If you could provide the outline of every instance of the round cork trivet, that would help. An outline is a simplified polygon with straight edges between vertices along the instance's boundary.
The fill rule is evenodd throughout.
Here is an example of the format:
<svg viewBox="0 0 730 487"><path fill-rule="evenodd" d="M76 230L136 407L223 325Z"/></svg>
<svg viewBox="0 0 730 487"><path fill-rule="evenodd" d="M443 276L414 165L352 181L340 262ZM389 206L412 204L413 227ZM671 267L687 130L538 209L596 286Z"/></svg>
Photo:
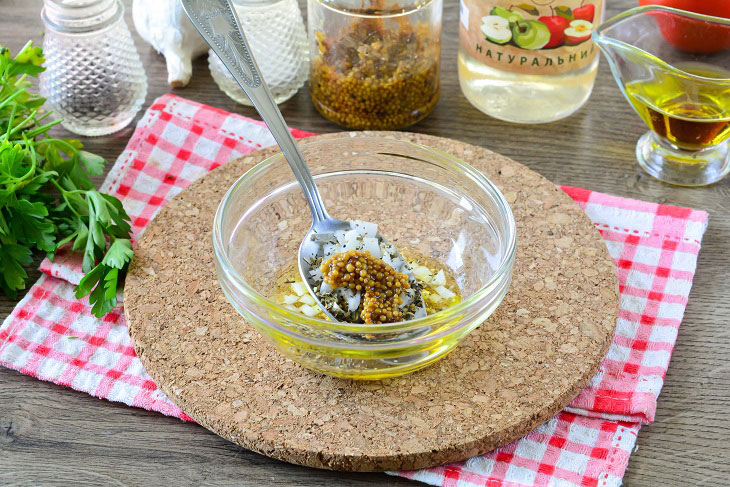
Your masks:
<svg viewBox="0 0 730 487"><path fill-rule="evenodd" d="M366 132L320 136L313 139L374 134L417 142L453 154L484 172L502 191L514 210L518 232L518 247L511 288L498 310L444 359L427 368L405 376L376 382L338 379L312 372L283 357L240 317L225 298L217 282L212 255L211 230L214 213L223 195L240 175L277 150L267 149L230 162L200 179L178 195L153 220L138 243L125 288L125 313L135 349L146 369L165 394L201 425L248 449L292 463L336 470L369 471L416 469L448 463L481 454L519 438L554 416L576 396L597 370L610 344L616 325L618 296L614 267L602 239L584 212L550 181L504 156L457 141L418 134Z"/></svg>

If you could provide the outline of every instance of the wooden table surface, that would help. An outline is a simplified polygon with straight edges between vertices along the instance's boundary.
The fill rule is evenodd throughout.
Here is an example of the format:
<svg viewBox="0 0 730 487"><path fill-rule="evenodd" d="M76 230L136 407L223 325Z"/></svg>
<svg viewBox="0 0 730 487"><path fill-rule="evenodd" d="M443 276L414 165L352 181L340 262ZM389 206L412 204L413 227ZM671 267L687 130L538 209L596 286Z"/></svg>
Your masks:
<svg viewBox="0 0 730 487"><path fill-rule="evenodd" d="M628 197L707 210L712 215L699 258L698 271L653 424L642 428L625 477L625 486L726 486L730 477L730 370L727 360L730 344L730 307L723 297L727 292L730 245L730 179L708 188L691 189L668 186L637 172L634 163L634 144L645 128L621 95L603 60L595 89L588 103L575 116L549 125L519 126L491 119L472 107L460 92L456 70L458 2L445 1L442 97L433 114L410 130L447 137L486 147L520 161L558 184L571 185ZM379 474L360 474L320 471L271 460L227 442L199 426L104 400L0 368L0 485L190 485L340 485L349 486L412 485L416 483ZM30 38L42 42L41 0L3 0L0 4L0 43L16 51ZM256 113L233 102L212 83L205 58L195 62L195 74L189 86L173 92L193 100L253 117ZM339 131L338 127L317 115L304 90L280 107L290 126L320 133ZM147 44L135 37L150 82L146 108L159 95L172 91L167 85L164 60ZM133 130L128 128L111 136L84 140L87 148L112 162L122 150ZM608 0L607 17L636 5L634 0ZM10 312L16 302L0 296L0 321ZM131 29L131 0L125 0L128 23ZM35 267L29 270L31 281L40 276Z"/></svg>

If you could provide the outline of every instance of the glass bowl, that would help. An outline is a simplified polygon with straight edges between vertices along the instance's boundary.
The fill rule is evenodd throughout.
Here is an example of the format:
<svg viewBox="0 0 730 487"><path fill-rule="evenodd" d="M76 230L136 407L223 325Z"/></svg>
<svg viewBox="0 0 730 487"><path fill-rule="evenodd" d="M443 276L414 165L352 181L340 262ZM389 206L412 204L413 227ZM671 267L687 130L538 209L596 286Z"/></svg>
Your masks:
<svg viewBox="0 0 730 487"><path fill-rule="evenodd" d="M516 246L516 231L513 213L500 191L481 173L464 162L431 148L384 137L344 137L301 143L301 148L331 216L345 220L358 219L377 223L382 234L404 252L414 252L440 260L454 276L462 298L458 304L418 320L380 325L339 323L305 316L273 301L273 285L282 271L295 265L298 247L311 224L311 214L289 167L281 153L267 159L244 174L226 193L215 215L213 232L214 258L221 288L236 310L285 356L312 370L339 377L355 379L380 379L405 374L434 363L456 347L467 334L486 320L499 305L510 284Z"/></svg>

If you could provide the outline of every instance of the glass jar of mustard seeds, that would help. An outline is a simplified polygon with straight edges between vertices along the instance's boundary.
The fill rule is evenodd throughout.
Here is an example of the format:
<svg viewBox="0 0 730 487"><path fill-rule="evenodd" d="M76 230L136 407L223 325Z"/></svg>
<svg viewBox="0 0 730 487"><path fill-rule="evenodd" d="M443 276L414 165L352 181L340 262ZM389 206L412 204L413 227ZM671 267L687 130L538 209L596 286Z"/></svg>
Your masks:
<svg viewBox="0 0 730 487"><path fill-rule="evenodd" d="M310 51L310 95L315 108L329 120L348 128L366 130L391 130L404 128L421 120L431 112L438 100L440 91L440 51L442 0L308 0L308 20Z"/></svg>

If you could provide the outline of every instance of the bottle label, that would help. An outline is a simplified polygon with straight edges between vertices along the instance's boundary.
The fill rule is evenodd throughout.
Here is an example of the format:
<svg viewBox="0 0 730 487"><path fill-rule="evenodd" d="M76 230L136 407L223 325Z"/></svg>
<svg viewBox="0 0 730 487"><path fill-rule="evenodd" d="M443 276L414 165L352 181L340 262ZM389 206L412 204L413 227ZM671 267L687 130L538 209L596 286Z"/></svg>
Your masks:
<svg viewBox="0 0 730 487"><path fill-rule="evenodd" d="M561 74L585 67L591 63L598 54L598 49L591 39L591 32L600 24L603 14L603 0L515 0L517 4L504 0L461 0L460 11L460 44L471 56L489 66L506 71L529 74Z"/></svg>

